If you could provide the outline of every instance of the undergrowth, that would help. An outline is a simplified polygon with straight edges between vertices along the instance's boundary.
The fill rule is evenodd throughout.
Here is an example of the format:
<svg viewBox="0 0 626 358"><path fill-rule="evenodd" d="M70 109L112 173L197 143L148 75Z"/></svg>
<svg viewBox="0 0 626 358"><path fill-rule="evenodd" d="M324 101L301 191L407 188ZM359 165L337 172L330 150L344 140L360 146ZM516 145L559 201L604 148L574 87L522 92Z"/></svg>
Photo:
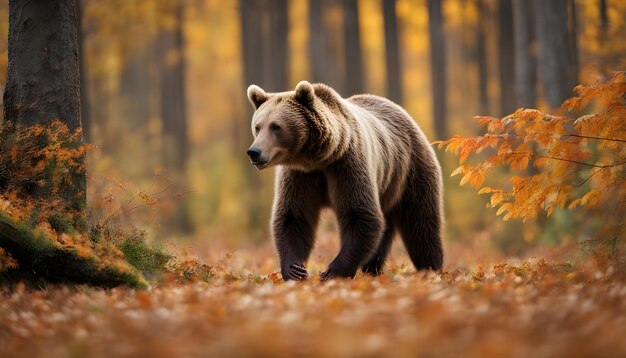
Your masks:
<svg viewBox="0 0 626 358"><path fill-rule="evenodd" d="M173 270L173 256L147 242L145 232L131 227L120 220L128 202L120 203L109 199L109 207L118 207L103 220L96 220L86 215L85 205L77 205L76 201L84 200L84 187L68 199L68 185L72 185L72 175L85 175L84 154L92 147L85 145L78 146L80 132L71 133L64 124L56 120L46 125L24 126L4 123L0 127L0 190L0 283L14 283L18 281L26 281L38 286L49 283L84 283L106 287L121 285L139 288L149 287L146 278L154 280ZM150 205L155 205L159 202L140 190L135 195ZM97 197L90 205L98 204Z"/></svg>

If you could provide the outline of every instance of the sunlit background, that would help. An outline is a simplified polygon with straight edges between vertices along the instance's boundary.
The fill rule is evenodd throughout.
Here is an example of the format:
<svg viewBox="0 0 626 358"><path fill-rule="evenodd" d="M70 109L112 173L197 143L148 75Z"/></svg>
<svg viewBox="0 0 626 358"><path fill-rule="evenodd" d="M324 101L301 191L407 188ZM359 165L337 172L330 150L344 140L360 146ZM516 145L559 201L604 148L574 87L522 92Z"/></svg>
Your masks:
<svg viewBox="0 0 626 358"><path fill-rule="evenodd" d="M403 0L391 1L369 0L348 1L328 0L82 0L81 4L82 30L81 38L82 114L85 138L96 146L89 156L90 199L93 215L112 215L100 212L108 201L122 203L115 216L148 231L155 240L183 239L226 240L238 246L266 242L269 236L269 218L273 192L273 170L258 171L248 163L245 152L251 141L250 122L252 111L244 92L252 82L269 91L290 90L301 80L327 83L345 97L361 91L389 97L404 106L432 141L456 134L473 135L480 131L473 115L504 116L522 105L515 94L514 59L521 54L514 52L515 32L524 27L515 15L519 4L513 1L448 0L442 1ZM459 187L456 177L446 182L447 241L487 240L496 248L516 253L537 244L556 244L563 240L585 239L574 212L557 212L550 221L540 220L533 223L501 222L473 190ZM572 60L577 70L577 83L595 83L626 66L626 1L577 0L568 2L567 26L571 38ZM8 3L0 1L0 84L6 81L8 16ZM442 90L445 112L435 122L433 106L436 88ZM534 107L552 111L538 79L535 87L538 94ZM441 155L445 177L449 177L455 158ZM531 37L527 55L537 58L537 42ZM441 17L429 13L429 3L441 4ZM323 227L333 229L334 223L328 214ZM442 30L440 42L430 42L437 37L437 28Z"/></svg>

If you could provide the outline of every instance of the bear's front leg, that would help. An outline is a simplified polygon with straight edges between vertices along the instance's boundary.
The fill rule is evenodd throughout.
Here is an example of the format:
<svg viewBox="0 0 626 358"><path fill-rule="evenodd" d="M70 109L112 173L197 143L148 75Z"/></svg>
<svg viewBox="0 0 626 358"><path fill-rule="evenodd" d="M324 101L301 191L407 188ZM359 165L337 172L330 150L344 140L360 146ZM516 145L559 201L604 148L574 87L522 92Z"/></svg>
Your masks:
<svg viewBox="0 0 626 358"><path fill-rule="evenodd" d="M281 264L281 273L284 280L303 280L308 278L308 273L305 266L312 249L314 240L314 224L305 218L298 217L288 211L283 213L277 213L273 220L273 230L277 249Z"/></svg>
<svg viewBox="0 0 626 358"><path fill-rule="evenodd" d="M284 280L303 280L308 278L308 273L305 266L313 247L315 231L319 218L319 212L326 202L327 197L324 178L320 172L306 173L289 170L283 170L278 173L272 220L272 230L281 265L281 273Z"/></svg>

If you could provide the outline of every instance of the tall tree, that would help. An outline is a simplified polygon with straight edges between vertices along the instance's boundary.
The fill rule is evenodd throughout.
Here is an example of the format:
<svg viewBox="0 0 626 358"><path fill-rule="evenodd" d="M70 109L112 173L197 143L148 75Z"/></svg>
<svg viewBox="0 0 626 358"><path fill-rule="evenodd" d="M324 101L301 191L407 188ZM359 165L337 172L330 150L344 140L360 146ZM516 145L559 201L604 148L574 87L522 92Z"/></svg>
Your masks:
<svg viewBox="0 0 626 358"><path fill-rule="evenodd" d="M572 55L570 35L568 29L568 0L534 0L536 12L536 26L539 49L538 66L545 97L552 107L557 107L571 95L572 88L575 84L576 75Z"/></svg>
<svg viewBox="0 0 626 358"><path fill-rule="evenodd" d="M159 35L160 57L160 109L162 125L163 145L163 163L166 170L174 176L176 181L184 184L189 152L187 120L185 100L185 69L183 23L183 3L179 0L166 0L162 15L171 16L166 23L173 26L163 26ZM176 230L186 233L190 233L192 228L187 209L187 201L184 196L177 204L177 209L172 224Z"/></svg>
<svg viewBox="0 0 626 358"><path fill-rule="evenodd" d="M514 0L514 11L515 65L515 92L517 100L517 106L527 108L532 108L536 107L536 92L537 74L536 51L533 47L535 42L534 15L533 6L532 2L525 0Z"/></svg>
<svg viewBox="0 0 626 358"><path fill-rule="evenodd" d="M144 46L133 46L126 49L123 56L125 61L119 75L119 90L121 105L121 110L130 129L132 130L146 127L150 118L150 86L149 71L150 57ZM175 110L181 111L179 109L170 107L170 103L166 103L168 108L160 108L171 116ZM160 45L170 47L171 43L163 43ZM161 70L166 65L162 63ZM164 75L170 72L160 72ZM162 37L160 40L165 41L166 39ZM174 100L177 104L179 99ZM170 37L166 41L171 41ZM168 51L173 51L171 47ZM176 64L171 64L171 66L176 66Z"/></svg>
<svg viewBox="0 0 626 358"><path fill-rule="evenodd" d="M263 18L262 13L264 9L262 0L240 0L239 6L240 8L240 19L242 42L244 88L253 83L263 87L263 77L266 56L262 55L267 49L263 42Z"/></svg>
<svg viewBox="0 0 626 358"><path fill-rule="evenodd" d="M477 50L478 79L480 107L481 113L484 115L488 114L489 110L488 81L487 58L487 53L486 26L488 15L486 5L483 0L476 0L476 3L478 15L478 22L476 26Z"/></svg>
<svg viewBox="0 0 626 358"><path fill-rule="evenodd" d="M505 115L515 110L515 66L514 43L513 12L512 0L499 0L498 3L498 49L500 96L500 111L501 115Z"/></svg>
<svg viewBox="0 0 626 358"><path fill-rule="evenodd" d="M446 80L447 82L446 69L445 38L443 28L442 0L427 0L429 20L430 55L431 65L431 80L433 103L433 114L435 134L438 139L442 139L447 137L446 109Z"/></svg>
<svg viewBox="0 0 626 358"><path fill-rule="evenodd" d="M309 43L308 53L311 70L311 74L313 82L326 82L325 78L327 65L327 57L325 53L325 43L323 27L324 27L322 1L318 0L309 0Z"/></svg>
<svg viewBox="0 0 626 358"><path fill-rule="evenodd" d="M268 50L263 41L263 16L264 8L263 0L240 0L239 4L242 53L243 77L243 87L246 88L252 84L256 84L262 87L266 85L262 74L266 72L266 61L267 57L263 52ZM248 190L249 202L247 215L248 219L249 231L254 235L262 225L261 206L259 194L261 184L259 176L251 167L247 161L242 160L244 174L245 186ZM252 109L250 105L246 105L247 111L242 128L244 128L246 134L245 138L248 139L250 135L249 133L250 123L253 113ZM241 153L243 158L245 145L241 145Z"/></svg>
<svg viewBox="0 0 626 358"><path fill-rule="evenodd" d="M599 8L600 31L600 38L603 42L604 41L606 40L607 36L609 21L607 9L607 0L600 0L598 4Z"/></svg>
<svg viewBox="0 0 626 358"><path fill-rule="evenodd" d="M398 104L402 104L402 72L399 49L396 8L396 0L383 0L383 14L384 22L385 44L386 62L387 84L387 97Z"/></svg>
<svg viewBox="0 0 626 358"><path fill-rule="evenodd" d="M572 57L573 69L576 77L579 70L578 45L578 13L576 4L576 0L568 0L568 13L569 19L568 24L568 28L570 44L570 56ZM575 79L575 83L578 83L577 78Z"/></svg>
<svg viewBox="0 0 626 358"><path fill-rule="evenodd" d="M89 106L90 102L87 81L86 57L84 45L84 41L85 41L83 24L84 10L83 4L84 0L76 0L77 14L78 19L77 30L78 51L79 59L79 73L81 85L80 89L81 111L81 119L83 131L83 137L86 142L91 142L91 112Z"/></svg>
<svg viewBox="0 0 626 358"><path fill-rule="evenodd" d="M363 85L363 71L359 21L358 8L358 4L357 0L343 0L344 37L345 60L346 82L346 86L345 91L347 96L362 93L364 88Z"/></svg>
<svg viewBox="0 0 626 358"><path fill-rule="evenodd" d="M288 5L288 0L273 0L268 2L269 12L269 25L270 29L268 39L271 54L269 64L271 76L272 77L267 86L267 90L274 91L286 91L289 85L289 57L288 36L289 32Z"/></svg>
<svg viewBox="0 0 626 358"><path fill-rule="evenodd" d="M328 10L337 5L335 1L327 0L309 0L309 39L308 54L311 71L312 81L324 83L331 86L340 93L344 92L345 77L342 73L340 60L343 49L333 46L337 42L332 38L336 35L337 29L333 28L331 23L327 21L327 16L325 16Z"/></svg>
<svg viewBox="0 0 626 358"><path fill-rule="evenodd" d="M39 0L28 1L10 0L9 5L9 23L8 54L9 58L6 89L4 95L4 116L5 122L27 126L49 123L54 120L60 120L73 132L81 129L79 57L77 34L78 20L75 0L59 0L55 1ZM60 197L66 204L75 209L80 210L85 206L86 173L82 172L68 172L66 178L58 178L67 183ZM31 195L44 198L49 195L45 187L34 186Z"/></svg>

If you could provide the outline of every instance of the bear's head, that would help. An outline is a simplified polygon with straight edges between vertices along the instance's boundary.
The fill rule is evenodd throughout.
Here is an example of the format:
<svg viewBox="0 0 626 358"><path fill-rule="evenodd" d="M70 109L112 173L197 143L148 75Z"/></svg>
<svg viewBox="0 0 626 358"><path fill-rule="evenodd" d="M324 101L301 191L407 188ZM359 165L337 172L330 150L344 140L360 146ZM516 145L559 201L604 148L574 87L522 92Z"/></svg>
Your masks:
<svg viewBox="0 0 626 358"><path fill-rule="evenodd" d="M305 168L317 159L319 148L325 147L325 137L330 131L328 127L328 119L330 111L328 104L328 98L338 96L332 89L322 85L314 85L302 80L293 91L274 93L268 93L256 85L251 85L247 91L247 95L255 110L251 125L254 141L247 152L252 164L258 169L263 169L271 165L290 165Z"/></svg>

